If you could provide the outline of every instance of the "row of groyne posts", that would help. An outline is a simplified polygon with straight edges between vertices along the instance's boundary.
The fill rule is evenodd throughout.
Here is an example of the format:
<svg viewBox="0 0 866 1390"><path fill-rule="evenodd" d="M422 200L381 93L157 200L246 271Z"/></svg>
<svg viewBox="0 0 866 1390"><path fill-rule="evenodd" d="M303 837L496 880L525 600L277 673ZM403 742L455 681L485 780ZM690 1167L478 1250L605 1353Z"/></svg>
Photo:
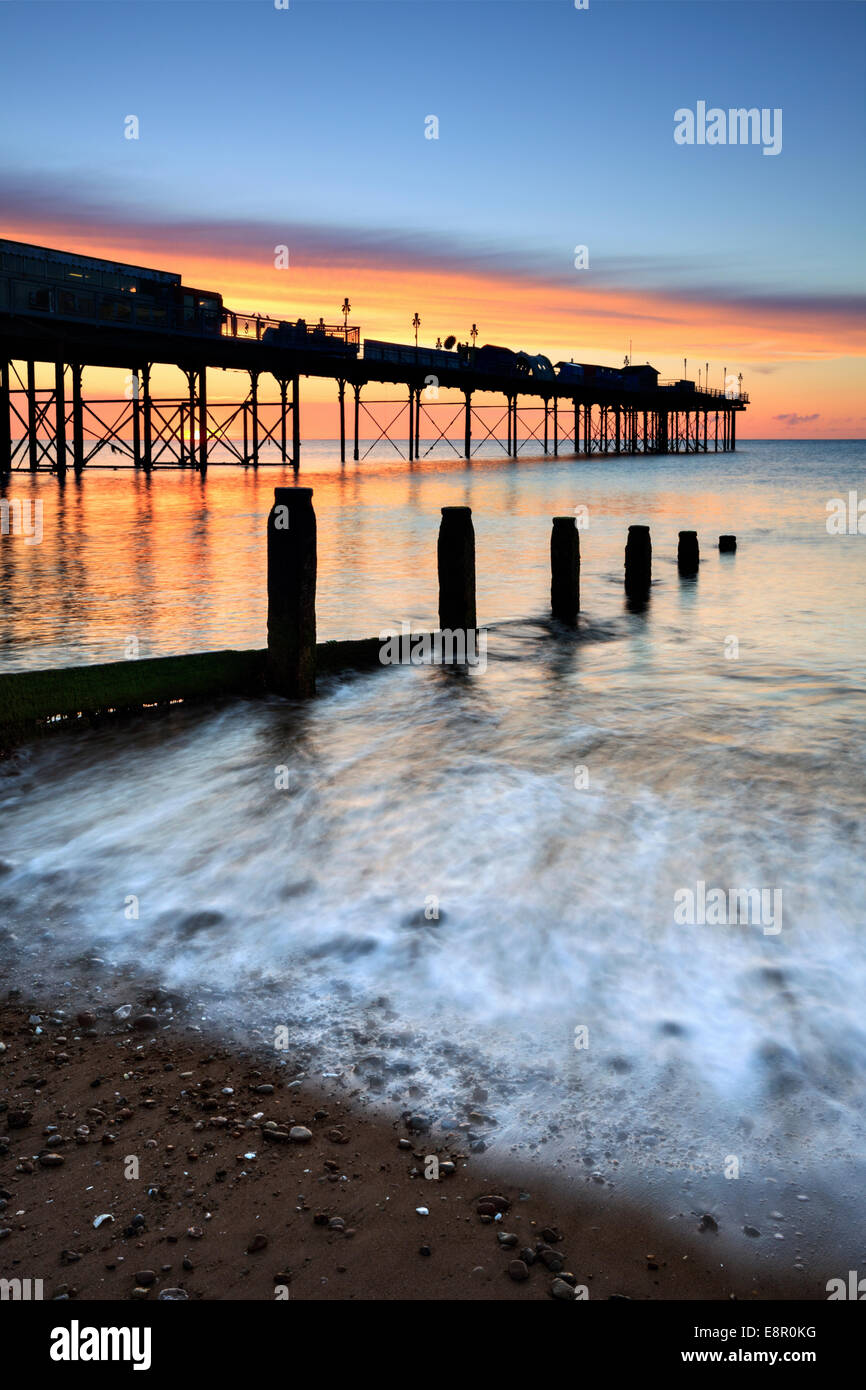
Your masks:
<svg viewBox="0 0 866 1390"><path fill-rule="evenodd" d="M306 697L316 693L316 622L317 528L311 487L278 487L268 519L267 542L268 638L266 672L268 688L288 697ZM449 650L467 651L468 635L477 632L475 535L470 506L447 506L442 508L437 547L440 632L463 634L464 642L450 645ZM557 622L574 629L580 609L580 536L575 516L553 517L550 541L551 586L550 591L551 614ZM624 582L627 599L639 607L648 595L652 580L652 547L649 525L630 525L624 557ZM696 576L701 559L696 531L680 531L677 558L680 575ZM720 552L736 551L736 536L721 535L718 542Z"/></svg>

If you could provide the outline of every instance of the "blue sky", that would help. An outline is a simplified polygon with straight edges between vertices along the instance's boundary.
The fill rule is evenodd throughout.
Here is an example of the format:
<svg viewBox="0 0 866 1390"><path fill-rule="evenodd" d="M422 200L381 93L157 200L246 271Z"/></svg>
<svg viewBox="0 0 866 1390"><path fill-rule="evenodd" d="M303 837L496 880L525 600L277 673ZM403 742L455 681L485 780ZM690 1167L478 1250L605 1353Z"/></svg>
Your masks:
<svg viewBox="0 0 866 1390"><path fill-rule="evenodd" d="M563 0L296 0L284 12L267 0L155 0L11 3L0 10L5 55L1 110L0 172L12 200L68 200L70 205L158 217L310 224L364 239L392 236L530 268L567 274L576 242L590 246L597 275L613 284L844 294L861 288L865 126L863 92L866 7L858 3L704 3L700 0L591 1L586 12ZM673 111L702 99L710 105L783 108L783 152L773 159L756 148L681 148L673 143ZM124 141L121 121L132 112L141 118L141 140ZM440 140L424 140L424 117L439 116Z"/></svg>

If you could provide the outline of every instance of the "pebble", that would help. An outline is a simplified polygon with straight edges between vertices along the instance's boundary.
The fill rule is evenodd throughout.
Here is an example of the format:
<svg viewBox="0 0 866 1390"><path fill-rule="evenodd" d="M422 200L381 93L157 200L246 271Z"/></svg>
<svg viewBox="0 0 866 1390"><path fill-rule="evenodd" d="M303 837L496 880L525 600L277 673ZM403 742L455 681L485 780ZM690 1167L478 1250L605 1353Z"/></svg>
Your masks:
<svg viewBox="0 0 866 1390"><path fill-rule="evenodd" d="M521 1259L515 1259L508 1264L508 1273L511 1279L518 1283L529 1279L529 1271L526 1263Z"/></svg>
<svg viewBox="0 0 866 1390"><path fill-rule="evenodd" d="M154 1015L148 1014L144 1014L136 1017L133 1021L133 1026L137 1031L146 1032L156 1031L158 1027L158 1020Z"/></svg>
<svg viewBox="0 0 866 1390"><path fill-rule="evenodd" d="M268 1237L262 1233L254 1235L247 1248L247 1253L253 1253L266 1249L268 1244Z"/></svg>
<svg viewBox="0 0 866 1390"><path fill-rule="evenodd" d="M184 1301L189 1299L189 1294L184 1290L180 1288L168 1288L162 1290L158 1296L158 1301Z"/></svg>
<svg viewBox="0 0 866 1390"><path fill-rule="evenodd" d="M557 1278L553 1282L550 1289L551 1296L558 1299L569 1300L573 1301L575 1297L575 1293L570 1284L561 1279Z"/></svg>
<svg viewBox="0 0 866 1390"><path fill-rule="evenodd" d="M747 1224L743 1228L744 1233L748 1236L754 1238L760 1237L760 1232L756 1227Z"/></svg>
<svg viewBox="0 0 866 1390"><path fill-rule="evenodd" d="M293 1126L289 1132L289 1137L293 1142L302 1143L306 1143L310 1141L313 1136L311 1131L306 1126Z"/></svg>
<svg viewBox="0 0 866 1390"><path fill-rule="evenodd" d="M718 1232L718 1224L714 1217L705 1212L701 1217L699 1227L699 1231L708 1231Z"/></svg>
<svg viewBox="0 0 866 1390"><path fill-rule="evenodd" d="M518 1245L518 1235L500 1231L496 1234L499 1244L506 1247L512 1247Z"/></svg>
<svg viewBox="0 0 866 1390"><path fill-rule="evenodd" d="M54 1152L40 1154L39 1159L40 1165L44 1167L58 1167L64 1164L65 1160L63 1156Z"/></svg>
<svg viewBox="0 0 866 1390"><path fill-rule="evenodd" d="M137 1285L145 1288L155 1283L156 1279L156 1273L152 1270L143 1270L135 1273L134 1277Z"/></svg>

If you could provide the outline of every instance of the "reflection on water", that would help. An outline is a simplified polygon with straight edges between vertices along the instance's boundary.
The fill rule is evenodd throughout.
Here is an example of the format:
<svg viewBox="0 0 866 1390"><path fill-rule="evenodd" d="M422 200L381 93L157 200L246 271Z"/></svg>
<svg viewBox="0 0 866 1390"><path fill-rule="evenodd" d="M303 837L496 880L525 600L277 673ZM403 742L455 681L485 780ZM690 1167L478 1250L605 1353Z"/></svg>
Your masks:
<svg viewBox="0 0 866 1390"><path fill-rule="evenodd" d="M410 618L425 628L436 624L436 537L442 505L472 505L477 538L479 618L484 622L545 612L549 597L550 517L588 506L590 526L582 533L584 609L600 617L622 611L622 552L629 523L648 522L652 528L656 578L665 586L652 602L682 613L696 597L695 585L676 583L677 530L698 528L705 556L712 562L700 575L701 629L727 624L746 610L772 638L801 653L805 664L830 635L816 643L810 626L818 617L835 626L841 646L851 619L848 597L862 574L860 537L827 537L826 500L846 495L864 473L863 447L854 444L749 444L734 455L576 461L476 457L469 468L457 458L410 468L396 460L339 466L329 445L309 446L299 482L314 486L319 528L319 636L365 637ZM293 479L278 468L213 468L204 482L195 473L157 472L151 476L99 471L59 484L49 476L13 475L7 495L42 499L44 538L38 546L7 536L0 538L0 659L4 669L123 659L128 637L136 637L140 656L229 647L261 647L265 640L265 522L276 484ZM740 533L741 552L721 571L714 546L720 532ZM828 597L835 588L838 601L828 613Z"/></svg>
<svg viewBox="0 0 866 1390"><path fill-rule="evenodd" d="M436 524L441 504L466 500L476 511L480 615L507 620L490 635L487 669L458 680L437 669L395 668L332 686L310 707L249 701L47 740L20 754L0 777L5 826L3 910L41 970L94 950L192 996L207 1017L264 1041L289 1023L296 1064L347 1072L370 1094L449 1117L477 1083L498 1126L476 1123L494 1145L553 1135L597 1154L672 1164L735 1153L758 1166L771 1154L803 1172L862 1149L859 1092L866 1054L862 920L864 623L861 603L866 538L827 536L824 504L863 477L863 456L847 446L762 446L731 459L483 466L424 476L318 477L322 635L365 634L404 618L433 621ZM57 599L43 608L27 599L23 562L14 561L6 648L21 665L30 653L101 657L111 622L141 633L142 652L261 642L263 522L274 476L222 475L207 479L105 480L114 509L91 478L64 497L64 540L26 562ZM544 620L550 516L587 504L580 636L554 635ZM674 922L675 894L697 886L782 890L782 930ZM629 612L622 592L622 545L630 520L652 524L656 583L644 612ZM677 576L676 531L697 526L705 546L698 580ZM705 542L725 530L741 538L737 556L721 556ZM129 894L139 901L137 922L123 914ZM112 513L122 540L100 533ZM152 510L155 529L133 521Z"/></svg>

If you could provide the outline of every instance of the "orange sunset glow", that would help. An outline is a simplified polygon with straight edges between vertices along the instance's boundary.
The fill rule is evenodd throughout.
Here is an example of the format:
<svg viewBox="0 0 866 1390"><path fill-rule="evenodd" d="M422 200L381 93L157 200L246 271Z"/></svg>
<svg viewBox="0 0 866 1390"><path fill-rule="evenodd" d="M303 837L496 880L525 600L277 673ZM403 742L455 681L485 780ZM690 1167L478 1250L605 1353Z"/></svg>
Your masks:
<svg viewBox="0 0 866 1390"><path fill-rule="evenodd" d="M230 309L277 318L337 321L344 295L352 303L351 323L360 324L362 336L411 343L411 319L416 310L421 317L420 343L430 345L451 332L464 339L472 322L478 323L482 339L560 358L619 365L631 342L633 361L652 361L663 378L681 375L684 356L694 377L709 361L709 384L722 386L724 369L742 371L752 404L740 423L741 437L848 438L859 436L866 425L863 397L866 326L855 317L827 309L770 308L635 290L593 289L591 270L571 273L580 282L570 286L525 277L445 271L439 267L385 269L364 259L338 266L293 264L284 270L274 269L272 248L264 247L260 261L174 248L158 235L112 237L78 230L72 239L57 221L13 225L11 238L181 273L184 283L220 292ZM333 438L337 429L334 385L309 378L303 394L304 431L311 438ZM156 365L152 377L155 395L182 395L183 378L172 366ZM106 398L119 394L120 373L90 368L86 376L90 391ZM214 402L242 396L241 374L213 374L210 390Z"/></svg>

